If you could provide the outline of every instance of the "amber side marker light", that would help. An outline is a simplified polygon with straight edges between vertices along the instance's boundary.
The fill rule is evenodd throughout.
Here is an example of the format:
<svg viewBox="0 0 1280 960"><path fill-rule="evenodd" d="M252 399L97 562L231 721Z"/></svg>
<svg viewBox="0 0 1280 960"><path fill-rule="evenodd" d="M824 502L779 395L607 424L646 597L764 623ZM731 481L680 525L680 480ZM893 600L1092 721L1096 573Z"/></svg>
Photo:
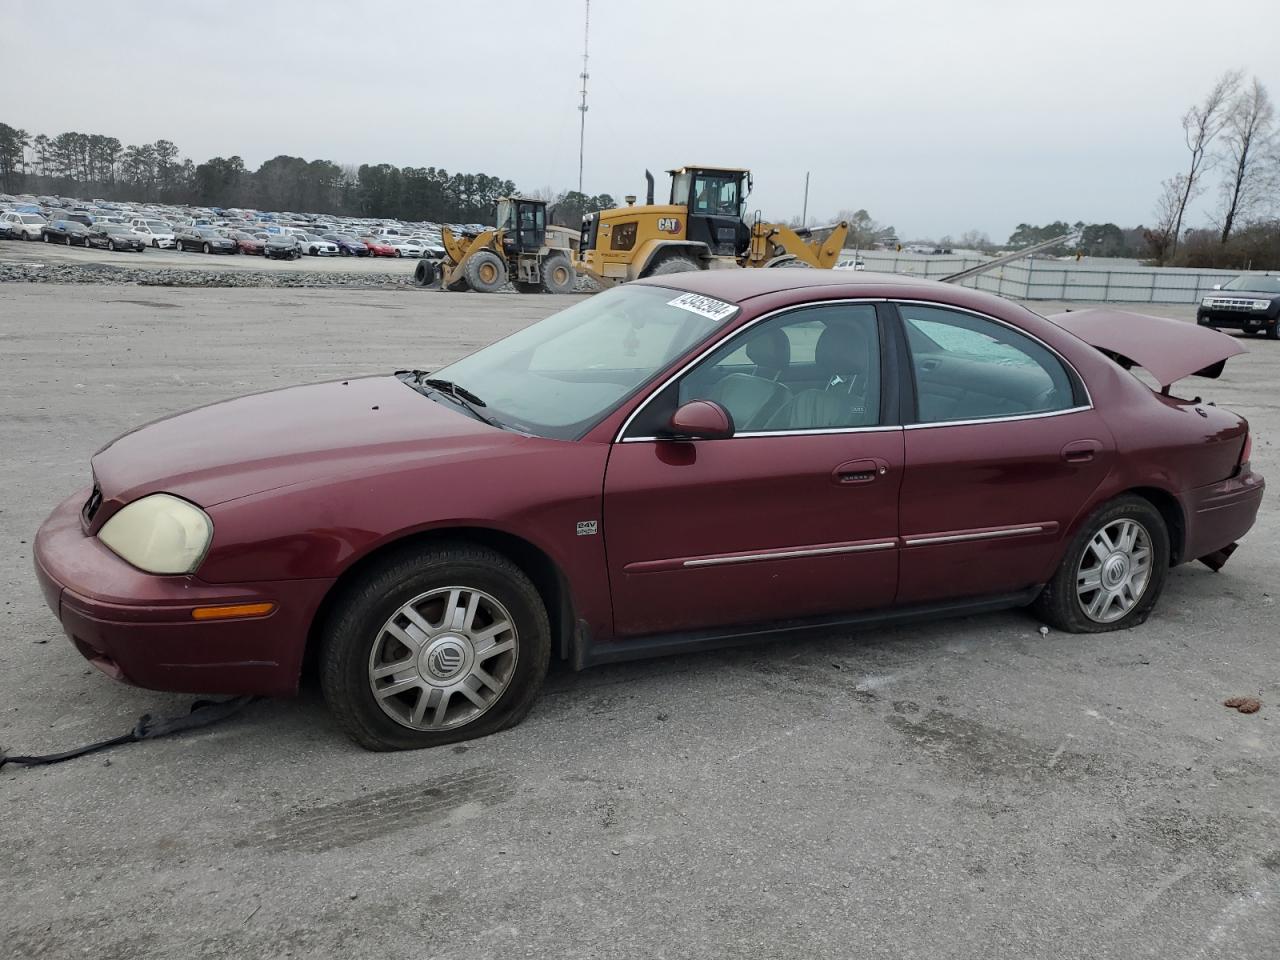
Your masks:
<svg viewBox="0 0 1280 960"><path fill-rule="evenodd" d="M213 620L255 617L267 615L275 610L276 604L272 602L260 602L245 604L199 607L192 610L191 617L196 620Z"/></svg>

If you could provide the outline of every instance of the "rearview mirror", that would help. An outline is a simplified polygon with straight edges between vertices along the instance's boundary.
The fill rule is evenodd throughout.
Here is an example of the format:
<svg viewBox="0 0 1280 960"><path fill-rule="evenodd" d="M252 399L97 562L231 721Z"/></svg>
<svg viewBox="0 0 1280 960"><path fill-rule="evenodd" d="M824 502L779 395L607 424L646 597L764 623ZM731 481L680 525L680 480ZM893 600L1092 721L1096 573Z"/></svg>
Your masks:
<svg viewBox="0 0 1280 960"><path fill-rule="evenodd" d="M1212 288L1212 289L1216 291L1222 289L1222 284L1214 284Z"/></svg>
<svg viewBox="0 0 1280 960"><path fill-rule="evenodd" d="M672 415L669 425L669 437L675 439L723 439L733 436L735 428L731 414L720 404L709 400L692 400L680 406Z"/></svg>

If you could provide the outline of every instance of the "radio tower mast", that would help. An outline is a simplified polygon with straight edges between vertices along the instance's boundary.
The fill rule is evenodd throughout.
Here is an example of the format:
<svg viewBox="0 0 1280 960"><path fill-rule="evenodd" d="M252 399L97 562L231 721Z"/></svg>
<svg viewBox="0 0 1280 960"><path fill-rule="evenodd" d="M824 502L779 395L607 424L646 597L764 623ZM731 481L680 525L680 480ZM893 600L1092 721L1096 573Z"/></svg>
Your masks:
<svg viewBox="0 0 1280 960"><path fill-rule="evenodd" d="M587 100L587 82L589 78L588 66L589 20L590 0L585 0L584 47L583 58L583 68L580 78L582 82L581 93L581 102L578 108L580 112L580 145L578 191L581 195L583 188L583 175L585 132L585 117L588 109Z"/></svg>

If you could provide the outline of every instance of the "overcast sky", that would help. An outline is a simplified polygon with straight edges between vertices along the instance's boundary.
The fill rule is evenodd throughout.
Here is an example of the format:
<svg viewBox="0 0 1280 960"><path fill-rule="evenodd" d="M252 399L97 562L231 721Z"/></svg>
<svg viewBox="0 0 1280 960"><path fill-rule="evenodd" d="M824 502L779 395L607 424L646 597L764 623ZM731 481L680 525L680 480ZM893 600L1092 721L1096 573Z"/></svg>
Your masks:
<svg viewBox="0 0 1280 960"><path fill-rule="evenodd" d="M800 213L805 171L811 171L810 219L861 206L908 238L982 229L1002 241L1019 221L1150 222L1159 182L1185 165L1179 118L1225 68L1239 67L1280 93L1280 1L1202 3L1179 0L968 0L782 2L771 0L597 0L592 3L585 187L588 193L643 194L645 167L657 173L687 163L750 166L756 175L751 207L777 219ZM195 161L238 153L250 168L281 153L346 163L383 162L503 175L525 190L576 186L583 0L415 0L221 0L217 2L0 0L0 122L51 135L68 130L116 136L126 144L171 139Z"/></svg>

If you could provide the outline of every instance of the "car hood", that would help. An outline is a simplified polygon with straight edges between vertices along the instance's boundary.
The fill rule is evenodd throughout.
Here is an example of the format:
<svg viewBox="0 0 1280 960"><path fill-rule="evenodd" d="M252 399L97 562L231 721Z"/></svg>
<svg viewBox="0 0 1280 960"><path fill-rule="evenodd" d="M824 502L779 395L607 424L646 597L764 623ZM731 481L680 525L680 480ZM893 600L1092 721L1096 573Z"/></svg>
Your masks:
<svg viewBox="0 0 1280 960"><path fill-rule="evenodd" d="M1219 289L1205 294L1205 298L1239 299L1244 298L1263 299L1272 300L1280 298L1280 293L1272 291L1242 290L1231 290Z"/></svg>
<svg viewBox="0 0 1280 960"><path fill-rule="evenodd" d="M93 472L105 503L124 504L154 492L169 492L205 507L284 486L362 472L380 472L432 460L470 458L527 441L526 437L478 421L447 403L435 402L391 375L294 387L217 403L148 424L116 439L92 457Z"/></svg>
<svg viewBox="0 0 1280 960"><path fill-rule="evenodd" d="M1164 388L1191 374L1213 378L1220 376L1228 358L1248 351L1237 339L1197 324L1103 307L1051 315L1048 319L1090 345L1118 358L1126 364L1144 367Z"/></svg>

